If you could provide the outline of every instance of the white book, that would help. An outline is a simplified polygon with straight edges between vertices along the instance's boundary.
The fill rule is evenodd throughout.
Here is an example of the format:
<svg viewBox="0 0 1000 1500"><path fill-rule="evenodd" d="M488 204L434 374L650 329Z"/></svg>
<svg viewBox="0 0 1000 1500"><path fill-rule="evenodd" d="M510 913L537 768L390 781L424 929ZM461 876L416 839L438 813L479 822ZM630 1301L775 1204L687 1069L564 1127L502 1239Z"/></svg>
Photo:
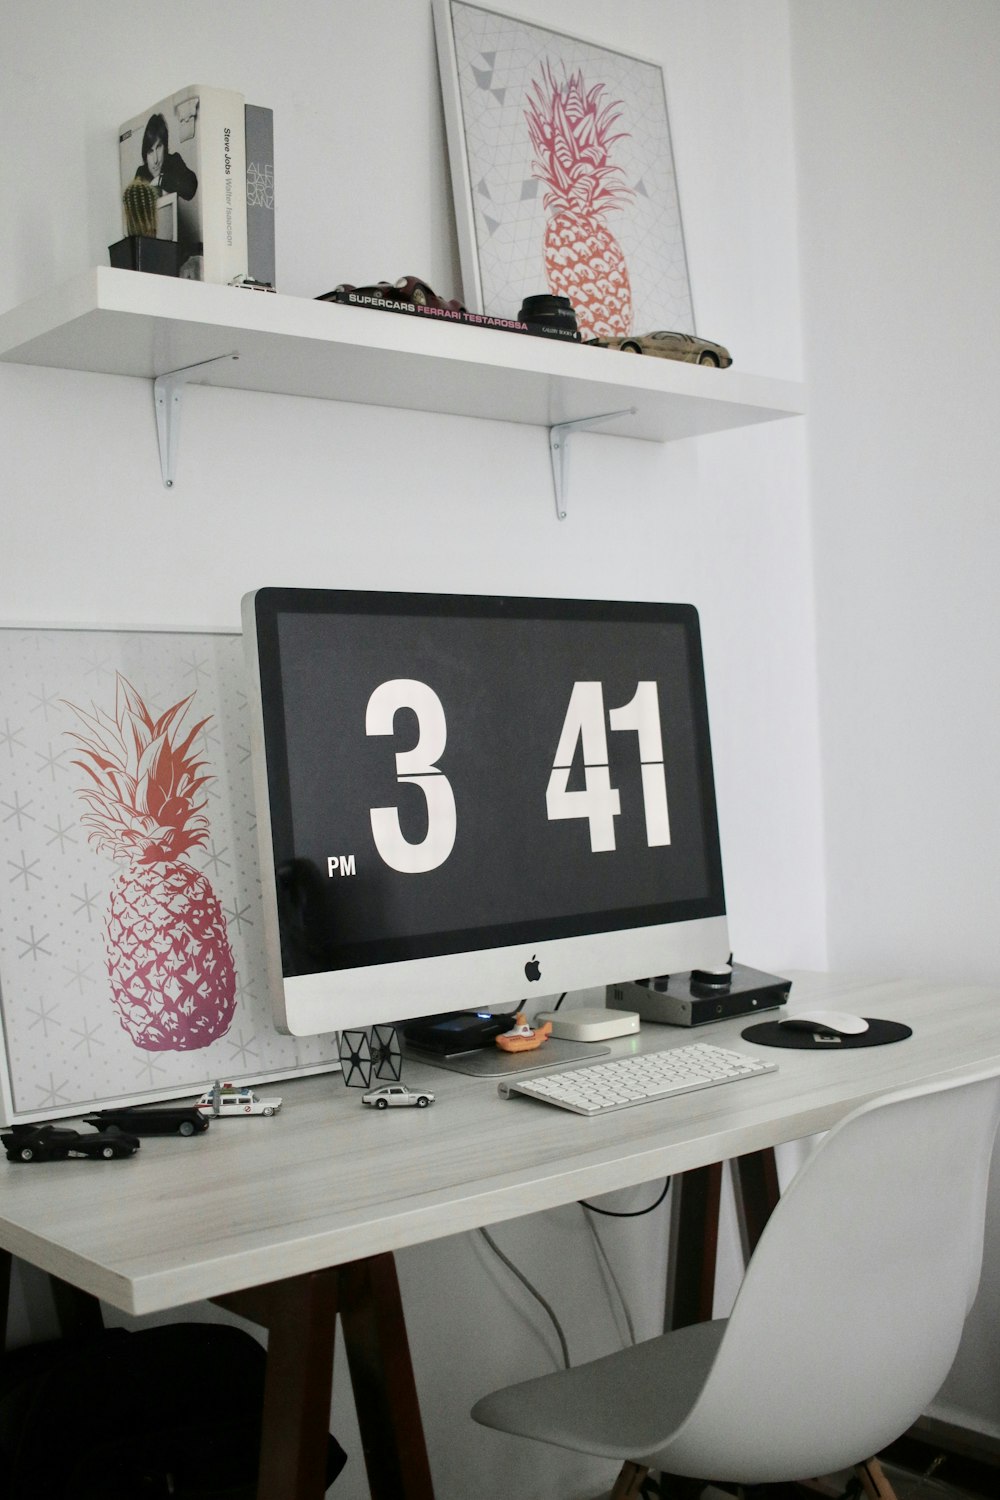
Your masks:
<svg viewBox="0 0 1000 1500"><path fill-rule="evenodd" d="M157 103L121 126L118 132L121 191L136 177L153 184L160 198L175 198L175 211L159 215L159 237L175 237L180 245L180 276L224 285L248 273L244 97L239 92L194 84Z"/></svg>

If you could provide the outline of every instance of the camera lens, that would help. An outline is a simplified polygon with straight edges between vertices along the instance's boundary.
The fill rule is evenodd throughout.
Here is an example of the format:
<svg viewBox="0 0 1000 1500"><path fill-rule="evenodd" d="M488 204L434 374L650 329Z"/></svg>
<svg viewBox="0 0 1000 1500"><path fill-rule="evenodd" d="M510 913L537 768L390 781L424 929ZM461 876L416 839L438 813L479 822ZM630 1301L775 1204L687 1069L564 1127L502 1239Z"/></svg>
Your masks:
<svg viewBox="0 0 1000 1500"><path fill-rule="evenodd" d="M576 316L572 304L568 298L546 294L525 297L517 318L528 325L532 332L569 339L578 340L579 336Z"/></svg>

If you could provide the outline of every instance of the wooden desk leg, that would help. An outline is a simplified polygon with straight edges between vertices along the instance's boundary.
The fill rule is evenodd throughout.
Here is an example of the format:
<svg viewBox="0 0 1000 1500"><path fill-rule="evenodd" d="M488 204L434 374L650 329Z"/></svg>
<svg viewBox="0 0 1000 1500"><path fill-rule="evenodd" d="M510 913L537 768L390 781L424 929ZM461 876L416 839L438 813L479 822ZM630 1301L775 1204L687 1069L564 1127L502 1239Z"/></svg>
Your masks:
<svg viewBox="0 0 1000 1500"><path fill-rule="evenodd" d="M671 1283L667 1301L665 1325L668 1331L711 1319L713 1310L722 1172L722 1163L685 1172L674 1179L673 1189L676 1195L675 1239Z"/></svg>
<svg viewBox="0 0 1000 1500"><path fill-rule="evenodd" d="M372 1500L433 1500L433 1490L393 1254L385 1253L341 1267L341 1318Z"/></svg>
<svg viewBox="0 0 1000 1500"><path fill-rule="evenodd" d="M674 1185L678 1198L672 1280L665 1323L667 1331L712 1318L713 1311L722 1175L721 1163L680 1174ZM748 1260L780 1195L774 1150L768 1148L736 1158L734 1188L744 1259Z"/></svg>
<svg viewBox="0 0 1000 1500"><path fill-rule="evenodd" d="M780 1191L775 1154L772 1148L765 1149L739 1157L735 1162L735 1195L744 1259L748 1262L759 1240L764 1228L780 1197Z"/></svg>
<svg viewBox="0 0 1000 1500"><path fill-rule="evenodd" d="M258 1500L321 1500L324 1495L333 1373L333 1358L339 1272L332 1269L308 1274L216 1299L219 1304L266 1327L268 1336Z"/></svg>

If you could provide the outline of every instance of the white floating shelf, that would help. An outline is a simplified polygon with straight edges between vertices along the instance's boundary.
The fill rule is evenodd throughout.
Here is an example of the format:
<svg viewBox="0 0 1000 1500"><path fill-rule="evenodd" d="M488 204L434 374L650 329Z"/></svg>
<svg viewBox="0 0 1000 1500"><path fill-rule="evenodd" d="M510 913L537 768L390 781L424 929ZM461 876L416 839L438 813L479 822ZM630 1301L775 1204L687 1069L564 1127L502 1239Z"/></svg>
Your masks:
<svg viewBox="0 0 1000 1500"><path fill-rule="evenodd" d="M804 394L798 383L561 343L547 339L293 297L199 283L111 268L94 268L57 289L0 316L0 359L11 362L151 378L237 352L238 361L226 360L191 378L206 384L550 426L632 407L636 411L600 428L609 434L665 441L801 414Z"/></svg>
<svg viewBox="0 0 1000 1500"><path fill-rule="evenodd" d="M59 288L0 315L0 357L3 361L152 379L184 371L177 381L157 387L157 415L164 480L171 483L181 385L195 383L514 422L550 428L601 420L599 430L610 435L666 442L802 414L804 390L799 383L635 355L431 319L101 267L84 272ZM562 454L552 448L558 514L566 515L561 493Z"/></svg>

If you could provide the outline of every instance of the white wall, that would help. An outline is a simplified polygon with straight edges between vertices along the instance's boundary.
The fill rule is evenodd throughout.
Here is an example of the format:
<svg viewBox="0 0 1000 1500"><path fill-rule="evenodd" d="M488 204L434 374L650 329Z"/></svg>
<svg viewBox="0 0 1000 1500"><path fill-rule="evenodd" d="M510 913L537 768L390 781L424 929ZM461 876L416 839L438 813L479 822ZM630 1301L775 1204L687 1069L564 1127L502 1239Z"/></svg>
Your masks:
<svg viewBox="0 0 1000 1500"><path fill-rule="evenodd" d="M732 935L738 955L760 967L825 966L824 880L805 423L796 420L664 448L588 434L577 438L570 519L555 521L545 433L498 424L192 387L186 391L177 486L168 493L160 485L150 386L139 380L0 366L0 449L3 466L0 620L237 627L241 593L267 583L689 599L702 610ZM311 297L338 283L417 273L448 294L460 284L429 5L422 0L289 0L283 8L250 0L239 8L180 0L158 13L132 1L1 0L5 77L0 99L5 181L0 233L0 308L17 303L106 258L106 244L119 235L115 126L147 103L191 82L233 86L275 109L279 284L283 293ZM666 74L698 329L729 344L741 369L792 378L802 375L788 18L785 0L714 0L696 5L655 0L526 0L516 11L661 62ZM507 1377L553 1366L553 1340L537 1313L471 1237L399 1257L433 1469L440 1497L593 1494L607 1470L568 1458L540 1456L468 1422L470 1400ZM575 1359L617 1346L622 1322L574 1208L498 1232L565 1315ZM662 1217L602 1227L644 1331L656 1332L663 1289L646 1252L662 1255ZM349 1500L366 1494L341 1361L334 1422L353 1459L335 1492ZM24 1334L44 1320L35 1282L15 1325Z"/></svg>
<svg viewBox="0 0 1000 1500"><path fill-rule="evenodd" d="M794 0L791 8L802 264L827 858L828 939L831 968L994 983L1000 865L1000 696L998 690L1000 515L1000 301L996 284L1000 214L1000 99L995 72L1000 46L1000 8L991 0L841 0L833 6ZM938 1414L1000 1434L1000 1165L995 1173L983 1289L955 1369L935 1409Z"/></svg>

